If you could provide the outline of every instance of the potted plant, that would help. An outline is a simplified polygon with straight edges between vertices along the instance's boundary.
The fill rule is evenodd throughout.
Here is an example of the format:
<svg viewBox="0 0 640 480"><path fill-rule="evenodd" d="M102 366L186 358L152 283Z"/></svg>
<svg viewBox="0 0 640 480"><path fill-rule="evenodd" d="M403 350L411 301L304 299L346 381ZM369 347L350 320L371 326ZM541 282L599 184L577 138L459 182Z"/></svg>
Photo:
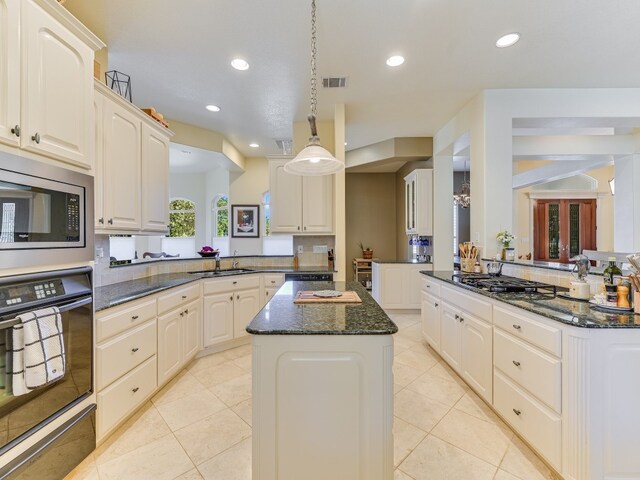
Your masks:
<svg viewBox="0 0 640 480"><path fill-rule="evenodd" d="M371 248L367 247L365 248L363 243L360 240L359 245L359 246L362 251L362 258L365 259L372 259L373 257L373 251Z"/></svg>
<svg viewBox="0 0 640 480"><path fill-rule="evenodd" d="M514 248L509 247L511 243L516 237L506 230L497 233L496 238L502 245L502 260L509 260L513 261L515 259L515 255Z"/></svg>

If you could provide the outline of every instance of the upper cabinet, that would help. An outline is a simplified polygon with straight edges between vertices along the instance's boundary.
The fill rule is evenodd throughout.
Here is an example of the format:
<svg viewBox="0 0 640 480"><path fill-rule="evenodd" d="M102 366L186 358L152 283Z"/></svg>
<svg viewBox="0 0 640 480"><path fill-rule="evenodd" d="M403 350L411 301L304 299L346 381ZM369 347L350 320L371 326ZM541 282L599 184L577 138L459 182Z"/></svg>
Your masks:
<svg viewBox="0 0 640 480"><path fill-rule="evenodd" d="M405 229L407 234L412 234L422 236L433 236L433 171L430 169L419 169L412 172L404 178L405 182Z"/></svg>
<svg viewBox="0 0 640 480"><path fill-rule="evenodd" d="M330 234L334 232L334 175L314 176L301 176L288 174L284 170L284 166L289 157L284 157L269 160L270 183L270 212L271 232L276 233L313 234Z"/></svg>
<svg viewBox="0 0 640 480"><path fill-rule="evenodd" d="M93 121L94 117L93 96L93 65L94 51L105 45L56 2L52 0L0 0L0 123L0 142L17 147L79 167L89 170L93 168L94 139Z"/></svg>
<svg viewBox="0 0 640 480"><path fill-rule="evenodd" d="M96 116L96 154L95 211L96 231L110 233L115 231L148 233L167 233L169 221L169 145L172 132L156 123L140 110L125 99L117 95L100 82L96 82L95 108Z"/></svg>

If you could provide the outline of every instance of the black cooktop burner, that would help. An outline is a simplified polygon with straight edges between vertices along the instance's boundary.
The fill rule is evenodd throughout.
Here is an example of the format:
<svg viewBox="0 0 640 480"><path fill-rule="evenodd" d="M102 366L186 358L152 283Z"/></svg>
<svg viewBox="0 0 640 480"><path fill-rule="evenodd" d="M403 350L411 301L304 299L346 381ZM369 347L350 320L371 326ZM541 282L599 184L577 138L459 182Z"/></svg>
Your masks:
<svg viewBox="0 0 640 480"><path fill-rule="evenodd" d="M556 294L556 286L548 284L507 276L494 276L482 274L462 274L458 275L454 275L454 279L464 284L491 292L500 293L515 293L519 292L530 293L539 293Z"/></svg>

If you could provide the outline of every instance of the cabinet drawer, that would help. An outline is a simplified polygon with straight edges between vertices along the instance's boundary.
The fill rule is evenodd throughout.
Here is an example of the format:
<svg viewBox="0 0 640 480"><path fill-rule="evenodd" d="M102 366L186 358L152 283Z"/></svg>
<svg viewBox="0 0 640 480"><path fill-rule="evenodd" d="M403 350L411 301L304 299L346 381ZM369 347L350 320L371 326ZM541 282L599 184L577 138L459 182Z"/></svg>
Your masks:
<svg viewBox="0 0 640 480"><path fill-rule="evenodd" d="M436 297L440 297L441 293L440 292L440 283L427 277L423 275L423 281L422 290Z"/></svg>
<svg viewBox="0 0 640 480"><path fill-rule="evenodd" d="M282 286L285 282L284 278L284 274L266 274L263 276L264 280L264 284L265 288L276 288Z"/></svg>
<svg viewBox="0 0 640 480"><path fill-rule="evenodd" d="M493 316L495 325L512 334L517 337L527 341L534 345L559 357L561 356L561 347L562 333L559 328L553 327L519 313L514 312L495 306Z"/></svg>
<svg viewBox="0 0 640 480"><path fill-rule="evenodd" d="M156 354L156 340L157 334L155 318L146 323L114 338L96 347L96 369L97 377L96 382L97 390L99 391L138 365L151 356Z"/></svg>
<svg viewBox="0 0 640 480"><path fill-rule="evenodd" d="M160 315L182 305L192 302L200 297L200 287L199 283L194 285L191 285L185 288L178 288L170 290L169 293L163 295L158 298L158 314Z"/></svg>
<svg viewBox="0 0 640 480"><path fill-rule="evenodd" d="M96 340L98 343L113 336L156 317L156 299L151 300L147 300L141 303L129 304L108 309L104 311L98 312L96 323Z"/></svg>
<svg viewBox="0 0 640 480"><path fill-rule="evenodd" d="M205 281L203 286L204 290L204 295L228 292L233 291L259 287L260 285L260 275L239 275L223 279L209 280Z"/></svg>
<svg viewBox="0 0 640 480"><path fill-rule="evenodd" d="M519 340L499 329L494 329L494 365L513 380L557 412L561 414L561 361L547 354L540 351L526 343Z"/></svg>
<svg viewBox="0 0 640 480"><path fill-rule="evenodd" d="M157 367L156 356L153 356L146 361L102 391L97 394L97 433L98 439L102 438L125 417L146 400L155 390L157 386Z"/></svg>
<svg viewBox="0 0 640 480"><path fill-rule="evenodd" d="M443 286L440 290L441 298L458 307L486 321L491 322L492 314L492 304L471 293L459 289L454 289Z"/></svg>
<svg viewBox="0 0 640 480"><path fill-rule="evenodd" d="M561 429L561 418L538 402L532 397L509 380L499 372L494 373L494 407L508 422L518 432L543 456L558 470L560 470L562 454Z"/></svg>

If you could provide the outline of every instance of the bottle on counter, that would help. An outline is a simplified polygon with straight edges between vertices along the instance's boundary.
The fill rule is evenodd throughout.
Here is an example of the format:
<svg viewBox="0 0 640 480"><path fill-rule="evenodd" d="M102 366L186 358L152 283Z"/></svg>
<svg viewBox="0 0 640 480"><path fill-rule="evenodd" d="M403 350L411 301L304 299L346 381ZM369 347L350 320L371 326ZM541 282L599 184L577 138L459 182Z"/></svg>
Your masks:
<svg viewBox="0 0 640 480"><path fill-rule="evenodd" d="M474 272L477 273L482 273L481 265L480 264L477 258L474 267Z"/></svg>
<svg viewBox="0 0 640 480"><path fill-rule="evenodd" d="M605 268L603 272L604 278L604 283L608 285L617 285L618 281L617 281L622 275L620 268L616 264L616 257L608 257L609 265Z"/></svg>

